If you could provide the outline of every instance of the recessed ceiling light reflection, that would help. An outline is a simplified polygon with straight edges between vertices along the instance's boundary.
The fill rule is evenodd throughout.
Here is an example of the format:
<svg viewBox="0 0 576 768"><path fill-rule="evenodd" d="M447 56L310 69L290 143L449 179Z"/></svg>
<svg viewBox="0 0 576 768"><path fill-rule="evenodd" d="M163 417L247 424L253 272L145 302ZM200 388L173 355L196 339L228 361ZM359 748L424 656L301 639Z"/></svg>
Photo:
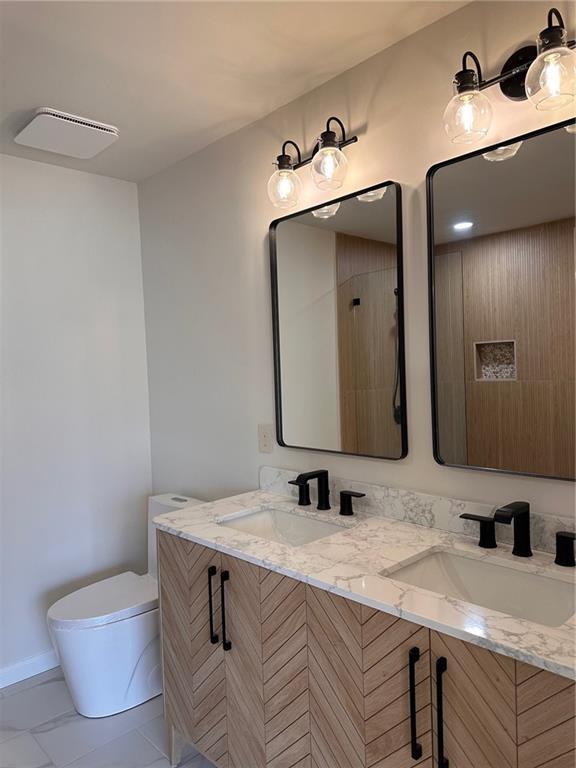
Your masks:
<svg viewBox="0 0 576 768"><path fill-rule="evenodd" d="M373 190L357 195L357 200L364 202L373 202L382 199L387 190L387 186L379 189Z"/></svg>
<svg viewBox="0 0 576 768"><path fill-rule="evenodd" d="M492 162L502 162L515 156L522 145L522 141L505 146L501 146L491 151L482 154L485 159Z"/></svg>
<svg viewBox="0 0 576 768"><path fill-rule="evenodd" d="M335 204L323 206L323 207L313 210L312 213L314 217L322 219L326 219L332 217L336 214L340 207L340 203L335 203Z"/></svg>
<svg viewBox="0 0 576 768"><path fill-rule="evenodd" d="M456 231L465 231L469 230L474 226L473 222L467 221L460 221L462 222L458 222L453 225L453 229Z"/></svg>

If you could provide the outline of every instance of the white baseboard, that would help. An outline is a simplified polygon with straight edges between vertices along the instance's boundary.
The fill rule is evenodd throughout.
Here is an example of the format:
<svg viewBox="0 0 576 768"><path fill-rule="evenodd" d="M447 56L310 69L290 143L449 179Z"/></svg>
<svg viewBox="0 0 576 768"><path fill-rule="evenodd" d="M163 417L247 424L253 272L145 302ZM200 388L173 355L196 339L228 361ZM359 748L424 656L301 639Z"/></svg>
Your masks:
<svg viewBox="0 0 576 768"><path fill-rule="evenodd" d="M0 689L51 669L59 665L59 661L56 653L53 649L46 652L23 660L12 665L0 668Z"/></svg>

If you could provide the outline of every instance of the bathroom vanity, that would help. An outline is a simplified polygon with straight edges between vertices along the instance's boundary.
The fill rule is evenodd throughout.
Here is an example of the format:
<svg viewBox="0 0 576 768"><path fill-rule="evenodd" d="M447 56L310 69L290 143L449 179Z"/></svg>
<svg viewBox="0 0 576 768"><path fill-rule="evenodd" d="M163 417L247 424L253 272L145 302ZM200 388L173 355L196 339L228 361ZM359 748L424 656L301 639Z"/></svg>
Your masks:
<svg viewBox="0 0 576 768"><path fill-rule="evenodd" d="M418 765L427 768L572 768L576 757L573 571L552 565L552 556L540 553L520 566L505 544L490 552L477 549L475 538L362 513L344 521L335 509L320 513L312 506L302 510L291 497L258 491L157 518L166 718L172 732L176 764L178 737L191 742L217 766L232 768L399 768ZM487 584L501 570L512 579L530 578L531 601L509 614L470 603L451 592L458 579L442 587L449 594L440 594L436 571L451 574L448 564L429 566L438 555L485 568ZM558 611L547 614L544 604L526 619L529 604L545 603L537 594L540 582L543 589L558 590ZM455 576L474 589L475 572L464 569ZM420 562L428 589L418 586ZM296 530L300 545L289 543Z"/></svg>

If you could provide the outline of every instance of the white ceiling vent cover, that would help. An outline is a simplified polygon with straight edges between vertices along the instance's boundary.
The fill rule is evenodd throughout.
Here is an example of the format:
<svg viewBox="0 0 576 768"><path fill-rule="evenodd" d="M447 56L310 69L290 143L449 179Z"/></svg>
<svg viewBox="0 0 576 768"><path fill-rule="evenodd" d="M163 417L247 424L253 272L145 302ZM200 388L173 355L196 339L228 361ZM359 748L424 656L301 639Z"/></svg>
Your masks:
<svg viewBox="0 0 576 768"><path fill-rule="evenodd" d="M118 139L118 129L114 126L108 125L46 107L42 107L36 110L34 117L15 137L15 142L22 145L79 159L89 159L100 153Z"/></svg>

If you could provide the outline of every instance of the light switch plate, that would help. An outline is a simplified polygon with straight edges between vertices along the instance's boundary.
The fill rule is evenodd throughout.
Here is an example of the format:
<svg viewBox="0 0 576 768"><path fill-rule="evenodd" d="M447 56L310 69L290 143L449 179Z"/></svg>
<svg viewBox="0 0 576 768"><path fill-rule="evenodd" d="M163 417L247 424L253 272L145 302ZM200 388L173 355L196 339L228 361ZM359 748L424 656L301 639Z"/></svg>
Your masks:
<svg viewBox="0 0 576 768"><path fill-rule="evenodd" d="M274 435L274 424L258 424L258 447L260 453L272 453L274 449L274 444L275 440Z"/></svg>

